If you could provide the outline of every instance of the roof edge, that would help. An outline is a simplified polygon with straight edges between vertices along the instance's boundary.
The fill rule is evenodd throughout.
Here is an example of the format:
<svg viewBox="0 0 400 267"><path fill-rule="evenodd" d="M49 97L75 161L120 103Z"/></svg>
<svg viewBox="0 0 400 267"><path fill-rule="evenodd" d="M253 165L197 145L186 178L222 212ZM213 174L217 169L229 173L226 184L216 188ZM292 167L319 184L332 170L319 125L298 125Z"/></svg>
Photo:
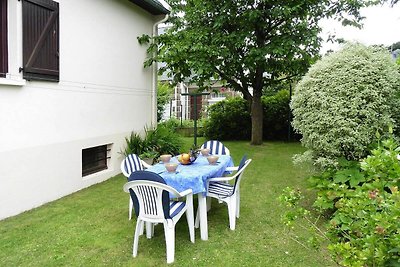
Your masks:
<svg viewBox="0 0 400 267"><path fill-rule="evenodd" d="M150 14L155 15L166 15L170 13L170 10L161 3L160 1L156 0L128 0L131 2L137 5L150 13Z"/></svg>

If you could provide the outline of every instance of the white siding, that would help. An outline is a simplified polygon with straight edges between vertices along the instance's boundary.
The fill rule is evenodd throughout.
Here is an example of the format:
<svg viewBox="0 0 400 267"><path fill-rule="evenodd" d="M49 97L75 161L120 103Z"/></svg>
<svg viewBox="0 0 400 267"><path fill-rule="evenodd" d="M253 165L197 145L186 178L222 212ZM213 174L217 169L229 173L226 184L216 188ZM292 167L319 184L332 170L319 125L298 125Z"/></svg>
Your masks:
<svg viewBox="0 0 400 267"><path fill-rule="evenodd" d="M154 17L145 11L126 0L59 0L60 6L60 83L29 81L23 86L0 85L0 219L14 215L71 193L120 173L119 167L122 157L118 152L124 144L124 139L132 130L139 131L151 123L151 69L144 69L143 64L146 54L145 47L139 45L136 38L144 33L151 34ZM81 149L103 144L112 144L110 169L85 177L81 176ZM9 50L16 50L9 53L10 69L13 79L18 79L18 68L22 57L19 52L20 28L20 2L10 1L17 4L10 4L9 13Z"/></svg>

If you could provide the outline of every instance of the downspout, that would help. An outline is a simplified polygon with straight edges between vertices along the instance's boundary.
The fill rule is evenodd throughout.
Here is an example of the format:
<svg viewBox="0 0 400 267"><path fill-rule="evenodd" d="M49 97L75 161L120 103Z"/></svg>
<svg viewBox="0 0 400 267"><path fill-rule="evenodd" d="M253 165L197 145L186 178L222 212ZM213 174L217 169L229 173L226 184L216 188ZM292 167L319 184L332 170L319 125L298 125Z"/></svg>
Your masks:
<svg viewBox="0 0 400 267"><path fill-rule="evenodd" d="M157 125L157 93L158 73L158 66L157 62L153 62L153 74L152 91L151 95L152 99L152 113L151 124L154 129ZM153 27L152 37L156 37L158 34L158 25L168 20L169 16L167 13L164 18L154 24ZM153 57L155 57L157 52L154 52Z"/></svg>

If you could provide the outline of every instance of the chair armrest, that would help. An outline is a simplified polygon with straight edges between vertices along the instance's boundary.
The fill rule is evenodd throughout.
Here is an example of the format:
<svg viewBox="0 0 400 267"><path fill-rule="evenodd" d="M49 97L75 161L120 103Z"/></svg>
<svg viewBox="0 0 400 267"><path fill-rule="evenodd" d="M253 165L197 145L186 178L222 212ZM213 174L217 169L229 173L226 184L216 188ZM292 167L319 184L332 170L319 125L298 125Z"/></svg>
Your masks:
<svg viewBox="0 0 400 267"><path fill-rule="evenodd" d="M192 192L192 189L189 189L185 190L181 192L179 192L179 197L182 197L192 194L193 190Z"/></svg>
<svg viewBox="0 0 400 267"><path fill-rule="evenodd" d="M227 171L232 172L233 171L237 171L239 167L238 166L234 166L232 167L228 167L224 170Z"/></svg>
<svg viewBox="0 0 400 267"><path fill-rule="evenodd" d="M141 163L145 169L147 169L152 166L148 164L144 161L142 160L141 159Z"/></svg>
<svg viewBox="0 0 400 267"><path fill-rule="evenodd" d="M207 182L216 182L225 181L229 181L235 178L235 176L230 176L228 177L217 177L208 179Z"/></svg>

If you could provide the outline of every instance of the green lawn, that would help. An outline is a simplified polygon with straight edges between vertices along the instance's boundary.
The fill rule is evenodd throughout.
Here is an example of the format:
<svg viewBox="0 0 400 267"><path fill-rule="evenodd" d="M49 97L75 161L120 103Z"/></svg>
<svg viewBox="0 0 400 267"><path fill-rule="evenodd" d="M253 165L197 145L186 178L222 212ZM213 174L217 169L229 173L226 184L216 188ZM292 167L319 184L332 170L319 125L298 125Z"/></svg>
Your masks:
<svg viewBox="0 0 400 267"><path fill-rule="evenodd" d="M155 236L149 240L142 236L139 241L138 258L132 258L132 247L135 219L128 221L128 194L123 192L122 187L126 180L121 174L106 181L33 210L0 222L0 266L155 266L166 265L165 243L162 225L156 225ZM227 207L213 200L211 210L208 215L209 241L200 240L200 231L196 228L196 241L193 245L189 240L189 234L184 215L176 227L176 246L174 266L324 266L336 266L323 250L319 252L308 250L287 236L285 229L280 221L280 217L284 210L279 204L277 198L286 186L305 188L306 171L295 168L291 162L291 156L304 150L298 143L267 142L262 146L253 147L246 142L225 142L231 152L236 164L244 153L254 160L246 171L241 184L241 213L234 231L229 230ZM305 236L306 232L298 232L299 237ZM193 139L185 139L188 146Z"/></svg>

